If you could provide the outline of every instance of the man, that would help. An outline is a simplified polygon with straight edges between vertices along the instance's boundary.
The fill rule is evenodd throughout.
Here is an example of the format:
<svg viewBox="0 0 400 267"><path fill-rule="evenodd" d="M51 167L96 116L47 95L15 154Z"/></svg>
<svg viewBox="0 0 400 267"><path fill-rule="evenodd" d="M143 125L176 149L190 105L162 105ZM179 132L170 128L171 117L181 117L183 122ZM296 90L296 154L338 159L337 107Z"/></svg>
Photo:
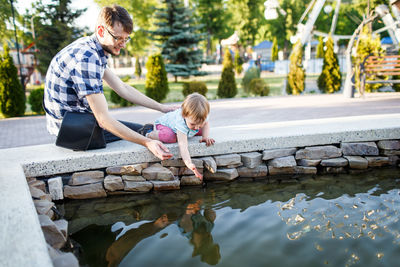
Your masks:
<svg viewBox="0 0 400 267"><path fill-rule="evenodd" d="M58 135L62 120L66 112L92 112L101 128L103 128L106 142L110 142L123 139L145 146L156 156L163 160L173 156L161 142L147 138L136 132L143 126L139 124L126 122L120 122L111 117L103 90L102 79L118 94L130 102L166 113L176 108L163 105L147 97L134 88L124 83L113 73L107 67L107 59L110 54L116 56L120 54L120 50L125 47L133 27L132 19L125 9L116 5L102 8L99 15L94 34L92 36L80 38L60 51L52 60L46 75L44 104L46 109L47 129L52 134Z"/></svg>

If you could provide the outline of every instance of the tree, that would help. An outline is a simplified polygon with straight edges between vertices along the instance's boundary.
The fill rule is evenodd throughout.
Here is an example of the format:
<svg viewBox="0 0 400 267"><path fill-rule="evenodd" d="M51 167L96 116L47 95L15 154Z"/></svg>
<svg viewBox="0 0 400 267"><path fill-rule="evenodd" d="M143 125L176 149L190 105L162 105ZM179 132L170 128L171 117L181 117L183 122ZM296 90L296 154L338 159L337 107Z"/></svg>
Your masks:
<svg viewBox="0 0 400 267"><path fill-rule="evenodd" d="M2 114L6 117L11 117L20 116L24 115L25 109L25 97L24 92L22 86L18 77L18 71L14 64L7 45L4 45L4 53L0 59L0 110Z"/></svg>
<svg viewBox="0 0 400 267"><path fill-rule="evenodd" d="M275 36L274 35L273 42L271 50L271 59L274 63L278 58L278 49L277 40Z"/></svg>
<svg viewBox="0 0 400 267"><path fill-rule="evenodd" d="M151 98L159 102L165 99L169 91L167 75L165 68L164 62L161 54L156 54L149 57L146 66L147 71L145 85L146 95Z"/></svg>
<svg viewBox="0 0 400 267"><path fill-rule="evenodd" d="M54 1L50 4L44 6L39 0L35 5L37 14L40 19L35 20L36 44L38 50L40 51L37 55L39 63L38 70L43 74L45 74L52 59L60 50L69 44L81 35L81 30L73 26L73 22L87 9L72 10L70 6L72 0L57 0L59 1Z"/></svg>
<svg viewBox="0 0 400 267"><path fill-rule="evenodd" d="M299 39L294 45L293 50L290 57L290 64L289 68L287 88L286 87L287 93L297 95L303 92L305 87L305 72L302 65L303 49L303 48L301 43Z"/></svg>
<svg viewBox="0 0 400 267"><path fill-rule="evenodd" d="M234 74L233 68L234 68L232 60L232 56L228 48L226 48L224 55L223 68L220 81L219 82L217 92L218 97L223 98L230 98L234 97L237 93L237 89L235 77L235 72Z"/></svg>
<svg viewBox="0 0 400 267"><path fill-rule="evenodd" d="M198 47L198 43L204 39L204 35L198 32L200 28L199 26L194 26L192 11L182 5L179 0L163 0L165 7L157 9L155 16L159 20L156 24L159 28L156 30L151 32L153 39L161 42L162 55L166 63L165 67L167 72L175 76L175 81L177 81L177 77L188 77L192 75L196 76L205 75L206 73L199 70L202 64L202 51Z"/></svg>
<svg viewBox="0 0 400 267"><path fill-rule="evenodd" d="M11 4L9 0L0 0L0 21L2 21L2 23L0 23L0 38L2 41L6 39L8 36L8 38L12 36L11 35L10 31L8 31L6 25L7 23L11 25L12 25L12 19ZM16 13L15 15L17 16L16 10L14 6L14 12Z"/></svg>
<svg viewBox="0 0 400 267"><path fill-rule="evenodd" d="M135 73L136 77L140 79L142 71L139 59L139 57L136 57L135 68Z"/></svg>
<svg viewBox="0 0 400 267"><path fill-rule="evenodd" d="M234 66L236 73L237 74L239 75L243 70L243 65L242 67L243 61L238 50L235 52L234 61Z"/></svg>
<svg viewBox="0 0 400 267"><path fill-rule="evenodd" d="M331 35L330 35L326 43L326 50L324 54L324 58L322 71L318 79L318 86L321 91L325 93L333 93L339 91L341 87L341 79L342 77L338 61L337 56L334 52L334 47L333 49L334 44Z"/></svg>
<svg viewBox="0 0 400 267"><path fill-rule="evenodd" d="M321 35L319 38L319 42L317 47L316 50L316 57L319 58L324 58L324 45L323 38Z"/></svg>
<svg viewBox="0 0 400 267"><path fill-rule="evenodd" d="M400 84L398 83L394 83L396 84L393 84L392 88L397 92L400 92ZM395 75L394 77L393 75L393 80L400 80L400 75ZM400 55L400 50L399 48L398 55Z"/></svg>

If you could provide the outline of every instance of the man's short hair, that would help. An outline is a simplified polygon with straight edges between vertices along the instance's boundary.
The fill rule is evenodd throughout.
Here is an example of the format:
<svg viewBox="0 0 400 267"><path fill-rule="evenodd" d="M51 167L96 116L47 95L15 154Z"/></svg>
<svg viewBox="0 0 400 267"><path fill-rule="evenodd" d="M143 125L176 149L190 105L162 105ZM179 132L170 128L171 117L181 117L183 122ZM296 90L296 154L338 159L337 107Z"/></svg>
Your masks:
<svg viewBox="0 0 400 267"><path fill-rule="evenodd" d="M133 29L133 23L131 17L125 8L115 4L111 6L106 6L102 8L99 14L97 22L97 26L102 25L109 27L114 27L115 22L119 22L122 24L123 28L126 33L131 33Z"/></svg>

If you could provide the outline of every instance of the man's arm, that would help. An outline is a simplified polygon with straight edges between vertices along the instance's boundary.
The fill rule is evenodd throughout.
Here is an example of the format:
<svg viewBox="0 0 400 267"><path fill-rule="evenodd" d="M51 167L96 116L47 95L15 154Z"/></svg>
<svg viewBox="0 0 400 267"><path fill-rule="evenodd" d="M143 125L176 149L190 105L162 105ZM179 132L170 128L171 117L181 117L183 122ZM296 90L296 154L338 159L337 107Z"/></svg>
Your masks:
<svg viewBox="0 0 400 267"><path fill-rule="evenodd" d="M95 94L87 95L86 98L95 117L100 126L100 127L125 140L139 144L144 146L150 150L154 155L162 160L172 157L172 155L169 151L161 142L156 140L152 140L141 135L130 129L118 121L113 118L110 114L108 110L108 106L104 95L99 93L100 94Z"/></svg>
<svg viewBox="0 0 400 267"><path fill-rule="evenodd" d="M120 96L125 99L135 104L136 104L160 111L164 113L175 110L178 107L174 106L167 106L159 103L143 94L135 88L128 85L123 82L110 70L106 67L103 78L106 83Z"/></svg>

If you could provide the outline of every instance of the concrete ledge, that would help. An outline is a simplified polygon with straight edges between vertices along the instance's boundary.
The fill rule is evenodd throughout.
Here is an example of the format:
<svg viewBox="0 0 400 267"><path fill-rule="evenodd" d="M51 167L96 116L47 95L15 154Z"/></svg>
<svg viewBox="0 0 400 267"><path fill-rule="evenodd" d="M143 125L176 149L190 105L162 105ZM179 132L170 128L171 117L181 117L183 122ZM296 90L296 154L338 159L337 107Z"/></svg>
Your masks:
<svg viewBox="0 0 400 267"><path fill-rule="evenodd" d="M0 250L0 266L52 266L44 239L29 192L25 176L31 177L51 175L82 170L97 169L112 166L144 162L152 162L159 161L144 147L124 141L120 141L108 145L106 149L83 152L75 152L60 148L52 144L0 150L0 184L3 193L0 198L0 220L2 224ZM343 142L352 142L400 139L400 113L394 114L359 116L323 119L300 120L272 123L258 123L229 126L212 126L211 135L217 141L213 147L207 147L203 144L198 143L199 138L193 138L189 143L190 154L195 157L202 156L246 152L269 149L332 144ZM167 146L175 156L179 157L177 144L172 144Z"/></svg>

